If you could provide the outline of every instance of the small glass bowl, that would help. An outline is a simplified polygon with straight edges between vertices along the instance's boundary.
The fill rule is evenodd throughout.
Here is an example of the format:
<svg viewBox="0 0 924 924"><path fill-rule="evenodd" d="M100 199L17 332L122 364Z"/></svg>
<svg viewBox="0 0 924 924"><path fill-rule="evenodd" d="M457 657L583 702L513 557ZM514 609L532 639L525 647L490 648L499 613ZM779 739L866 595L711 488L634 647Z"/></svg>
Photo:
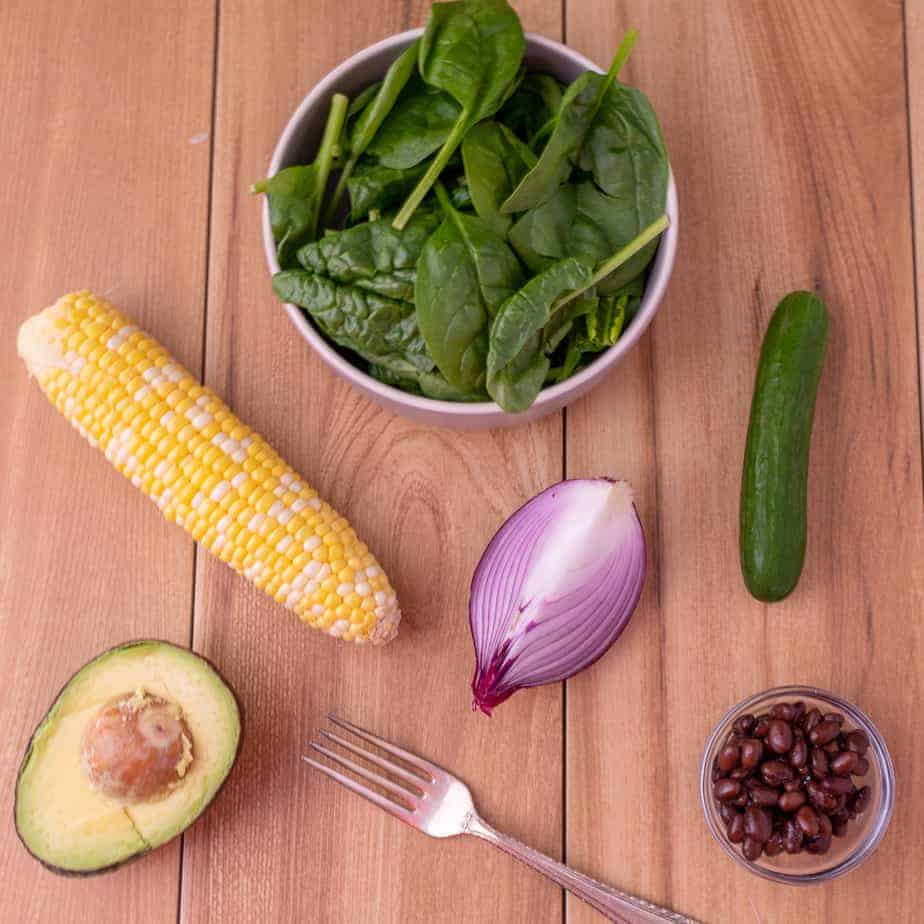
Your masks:
<svg viewBox="0 0 924 924"><path fill-rule="evenodd" d="M723 716L708 739L700 768L700 798L708 828L722 849L738 863L759 876L777 882L793 885L804 885L829 881L861 865L878 846L888 826L894 805L895 789L894 769L885 742L869 718L852 704L831 693L816 688L801 686L785 686L758 693L737 704ZM747 713L757 715L767 712L774 703L804 701L807 708L817 707L823 712L837 711L844 715L845 729L865 731L870 743L866 756L871 767L862 780L871 789L871 798L866 810L850 822L845 837L833 838L830 850L821 856L804 852L794 855L783 853L771 858L763 854L755 861L746 860L738 846L727 840L724 824L712 793L711 771L715 757L727 738L733 722L739 715Z"/></svg>

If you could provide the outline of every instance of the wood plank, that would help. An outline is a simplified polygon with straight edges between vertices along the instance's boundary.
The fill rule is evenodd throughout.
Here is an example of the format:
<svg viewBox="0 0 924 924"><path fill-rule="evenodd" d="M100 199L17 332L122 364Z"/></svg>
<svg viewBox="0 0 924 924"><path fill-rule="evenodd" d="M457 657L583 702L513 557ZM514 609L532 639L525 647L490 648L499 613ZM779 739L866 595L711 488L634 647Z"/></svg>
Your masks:
<svg viewBox="0 0 924 924"><path fill-rule="evenodd" d="M188 140L209 127L214 6L210 3L106 4L9 0L0 5L0 33L4 38L4 64L0 71L0 215L0 245L5 293L0 313L8 347L0 354L0 414L5 423L0 432L0 664L6 691L0 699L0 787L4 818L10 819L15 776L27 738L60 687L83 662L105 648L131 638L153 636L187 643L191 616L192 542L161 520L154 507L66 425L27 376L14 350L18 323L68 290L86 286L105 293L163 340L194 370L200 366L209 149ZM176 916L179 850L176 844L103 879L67 880L53 876L27 857L8 822L0 830L0 856L6 913L21 921L172 921Z"/></svg>
<svg viewBox="0 0 924 924"><path fill-rule="evenodd" d="M395 583L406 614L401 636L385 650L356 650L316 634L215 562L199 557L195 620L195 644L221 664L242 695L249 722L239 766L225 793L223 811L213 813L185 839L181 917L185 921L245 919L396 922L559 921L561 892L523 868L470 839L436 843L305 768L298 756L331 709L407 744L463 776L488 818L553 855L561 848L561 690L552 688L516 697L490 721L469 712L472 657L466 610L468 583L482 549L502 520L525 499L561 476L561 418L512 433L460 434L417 427L371 405L339 381L310 353L272 297L260 244L260 202L246 197L247 185L264 171L280 129L305 92L332 66L367 44L425 20L425 3L402 7L382 0L321 0L309 7L294 0L276 0L254 17L240 4L221 6L215 180L209 286L206 378L245 419L253 423L354 525L373 547ZM520 7L528 27L559 34L559 11L535 0Z"/></svg>
<svg viewBox="0 0 924 924"><path fill-rule="evenodd" d="M835 883L809 890L778 889L733 864L707 836L697 795L697 770L706 736L723 710L751 692L786 682L812 683L839 692L870 713L890 744L902 793L924 786L924 763L916 736L924 686L919 613L924 593L920 436L900 5L849 0L808 5L792 1L749 4L679 0L650 5L584 0L568 5L568 41L603 63L625 27L636 25L642 35L626 73L652 97L664 126L681 195L681 246L669 296L637 356L568 416L568 473L615 472L639 479L642 516L654 536L649 594L618 649L568 688L568 860L604 878L709 922L853 920L862 906L877 920L915 920L916 877L924 861L924 807L901 796L890 833L870 863ZM767 608L750 599L739 576L737 547L738 485L756 358L769 315L786 290L816 287L831 306L832 333L816 416L811 472L809 549L804 577L790 600ZM597 920L577 902L568 901L568 922Z"/></svg>

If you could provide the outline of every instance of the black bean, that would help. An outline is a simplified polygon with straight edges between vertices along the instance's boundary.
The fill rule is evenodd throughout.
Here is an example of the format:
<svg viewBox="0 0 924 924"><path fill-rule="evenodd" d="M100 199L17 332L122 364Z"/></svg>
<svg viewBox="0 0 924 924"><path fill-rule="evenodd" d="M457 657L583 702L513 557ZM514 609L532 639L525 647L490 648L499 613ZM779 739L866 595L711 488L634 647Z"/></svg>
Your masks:
<svg viewBox="0 0 924 924"><path fill-rule="evenodd" d="M763 744L760 740L753 738L744 738L740 744L740 762L741 766L750 769L756 768L763 753Z"/></svg>
<svg viewBox="0 0 924 924"><path fill-rule="evenodd" d="M752 804L764 807L776 805L779 798L779 792L775 789L764 786L755 786L751 788L751 798Z"/></svg>
<svg viewBox="0 0 924 924"><path fill-rule="evenodd" d="M735 811L735 814L727 828L727 835L729 840L733 843L740 843L744 840L745 834L745 817L743 813Z"/></svg>
<svg viewBox="0 0 924 924"><path fill-rule="evenodd" d="M764 852L768 857L772 857L776 856L782 852L784 848L784 840L782 830L776 830L771 835L764 846Z"/></svg>
<svg viewBox="0 0 924 924"><path fill-rule="evenodd" d="M771 786L779 786L792 779L794 775L792 768L781 761L777 760L771 760L762 764L761 769L761 774L764 780Z"/></svg>
<svg viewBox="0 0 924 924"><path fill-rule="evenodd" d="M822 746L827 744L839 735L840 726L836 723L828 719L824 719L813 728L809 733L809 739L811 743L817 746Z"/></svg>
<svg viewBox="0 0 924 924"><path fill-rule="evenodd" d="M792 704L793 712L793 716L792 721L796 722L800 722L805 714L806 710L805 702L798 701Z"/></svg>
<svg viewBox="0 0 924 924"><path fill-rule="evenodd" d="M755 861L761 855L763 848L763 844L748 837L746 837L742 847L742 853L749 861Z"/></svg>
<svg viewBox="0 0 924 924"><path fill-rule="evenodd" d="M743 767L738 767L727 775L732 779L742 781L751 776L753 772L751 769Z"/></svg>
<svg viewBox="0 0 924 924"><path fill-rule="evenodd" d="M738 797L741 792L741 784L736 781L728 779L723 779L716 782L714 786L714 795L717 800L721 802L729 802Z"/></svg>
<svg viewBox="0 0 924 924"><path fill-rule="evenodd" d="M816 748L812 750L810 760L811 772L813 776L820 779L826 777L829 771L827 755L821 750Z"/></svg>
<svg viewBox="0 0 924 924"><path fill-rule="evenodd" d="M778 798L778 804L781 810L788 813L792 813L801 807L806 801L806 797L804 793L800 791L793 791L789 792L785 792Z"/></svg>
<svg viewBox="0 0 924 924"><path fill-rule="evenodd" d="M763 715L758 718L754 727L751 733L755 738L764 738L767 734L769 730L769 716Z"/></svg>
<svg viewBox="0 0 924 924"><path fill-rule="evenodd" d="M825 812L829 812L835 809L837 804L837 800L836 796L828 792L817 781L811 780L806 785L806 793L811 803L817 808Z"/></svg>
<svg viewBox="0 0 924 924"><path fill-rule="evenodd" d="M838 837L842 837L846 834L849 823L849 815L845 813L846 814L838 814L831 816L832 830L833 836Z"/></svg>
<svg viewBox="0 0 924 924"><path fill-rule="evenodd" d="M852 810L858 815L863 813L869 804L871 796L871 791L869 786L864 786L858 790L853 799Z"/></svg>
<svg viewBox="0 0 924 924"><path fill-rule="evenodd" d="M826 791L835 795L845 795L853 792L854 788L853 783L846 777L828 776L822 782L822 786Z"/></svg>
<svg viewBox="0 0 924 924"><path fill-rule="evenodd" d="M805 766L808 760L808 747L804 738L798 738L793 745L789 755L789 762L793 767L801 769Z"/></svg>
<svg viewBox="0 0 924 924"><path fill-rule="evenodd" d="M733 727L735 731L742 735L748 735L751 731L755 723L755 717L751 714L743 714L736 719L733 724Z"/></svg>
<svg viewBox="0 0 924 924"><path fill-rule="evenodd" d="M739 814L738 810L728 803L720 803L719 808L719 812L722 819L726 826L730 824L735 815Z"/></svg>
<svg viewBox="0 0 924 924"><path fill-rule="evenodd" d="M809 841L806 846L807 852L814 854L824 854L830 849L831 843L831 835L826 836L828 837L820 836Z"/></svg>
<svg viewBox="0 0 924 924"><path fill-rule="evenodd" d="M869 762L867 758L860 756L858 756L853 770L851 771L854 776L863 776L869 771Z"/></svg>
<svg viewBox="0 0 924 924"><path fill-rule="evenodd" d="M795 820L803 832L806 838L812 838L818 835L820 828L819 814L809 805L803 805L796 813Z"/></svg>
<svg viewBox="0 0 924 924"><path fill-rule="evenodd" d="M745 812L745 830L747 836L761 844L765 843L769 838L772 832L772 822L770 814L760 807L752 805L747 808Z"/></svg>
<svg viewBox="0 0 924 924"><path fill-rule="evenodd" d="M823 715L823 721L832 722L836 724L838 728L842 727L845 718L839 713L828 713Z"/></svg>
<svg viewBox="0 0 924 924"><path fill-rule="evenodd" d="M738 797L732 800L732 805L743 808L749 803L749 791L744 788L743 787Z"/></svg>
<svg viewBox="0 0 924 924"><path fill-rule="evenodd" d="M869 745L869 741L867 735L862 730L856 730L847 735L847 748L862 757L866 752Z"/></svg>
<svg viewBox="0 0 924 924"><path fill-rule="evenodd" d="M792 730L789 724L781 719L775 718L770 721L768 733L766 739L767 744L771 751L777 754L785 754L791 749L793 742L793 737Z"/></svg>
<svg viewBox="0 0 924 924"><path fill-rule="evenodd" d="M856 766L859 759L854 752L847 750L839 753L829 760L829 767L832 773L838 776L847 776L851 774Z"/></svg>
<svg viewBox="0 0 924 924"><path fill-rule="evenodd" d="M719 753L717 759L717 765L722 771L727 773L732 770L738 765L740 750L736 744L726 744Z"/></svg>
<svg viewBox="0 0 924 924"><path fill-rule="evenodd" d="M772 718L781 719L788 723L793 721L795 714L793 706L788 703L778 703L771 707L769 714Z"/></svg>
<svg viewBox="0 0 924 924"><path fill-rule="evenodd" d="M790 818L784 823L783 830L784 847L787 853L792 854L798 854L802 848L804 836L802 829L794 818Z"/></svg>
<svg viewBox="0 0 924 924"><path fill-rule="evenodd" d="M803 721L803 727L806 733L810 733L821 720L821 712L816 708L811 708L805 715Z"/></svg>

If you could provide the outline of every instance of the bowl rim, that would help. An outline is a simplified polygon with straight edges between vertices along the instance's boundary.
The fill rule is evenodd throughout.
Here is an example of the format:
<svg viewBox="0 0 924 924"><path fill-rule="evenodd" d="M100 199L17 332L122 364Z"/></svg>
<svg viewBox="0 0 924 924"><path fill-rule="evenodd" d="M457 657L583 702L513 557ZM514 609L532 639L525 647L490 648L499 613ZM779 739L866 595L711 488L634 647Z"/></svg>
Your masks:
<svg viewBox="0 0 924 924"><path fill-rule="evenodd" d="M666 206L669 226L662 234L653 264L660 272L649 276L640 308L629 327L614 345L603 352L584 369L560 383L542 389L529 410L537 417L567 401L567 395L574 391L579 395L627 354L646 331L659 307L671 276L678 243L678 200L673 171L670 164ZM416 412L445 415L460 421L489 418L508 419L523 416L505 411L494 401L456 402L416 395L379 381L349 361L333 348L296 305L283 302L284 309L302 336L331 369L387 404L397 403ZM362 49L341 62L312 87L289 118L274 148L267 175L272 176L280 170L285 152L309 111L330 93L339 80L359 65L383 51L409 44L423 34L424 28L419 27L389 36ZM603 69L585 56L565 44L533 32L525 32L527 48L538 47L554 54L567 56L571 61L587 70L603 73ZM262 208L262 232L265 257L271 275L280 271L270 220L268 204L264 197Z"/></svg>
<svg viewBox="0 0 924 924"><path fill-rule="evenodd" d="M896 784L894 766L884 738L868 715L848 700L825 689L807 685L790 684L771 688L752 694L728 709L716 723L706 742L700 766L699 792L701 805L708 830L724 852L747 870L767 880L788 885L809 885L827 882L859 867L876 851L889 826L894 808ZM879 807L870 829L847 856L830 866L814 872L795 873L769 868L748 859L726 838L717 821L713 803L710 759L734 719L741 713L754 711L755 706L772 700L801 698L823 701L844 713L845 717L866 733L878 765L881 790Z"/></svg>

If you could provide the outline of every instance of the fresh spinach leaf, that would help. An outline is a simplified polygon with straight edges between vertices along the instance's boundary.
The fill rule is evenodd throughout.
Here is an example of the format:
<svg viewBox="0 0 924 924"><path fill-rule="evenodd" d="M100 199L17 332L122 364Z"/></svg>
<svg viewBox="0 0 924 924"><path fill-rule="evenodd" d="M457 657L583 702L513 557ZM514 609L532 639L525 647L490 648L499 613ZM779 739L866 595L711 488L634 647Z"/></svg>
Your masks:
<svg viewBox="0 0 924 924"><path fill-rule="evenodd" d="M280 265L285 269L295 263L295 252L302 244L315 238L322 200L325 193L336 147L342 131L348 104L347 98L340 94L334 94L321 143L315 161L308 166L293 166L285 168L272 177L255 183L251 190L256 193L265 193L268 198L271 224Z"/></svg>
<svg viewBox="0 0 924 924"><path fill-rule="evenodd" d="M529 73L497 114L497 120L506 126L524 142L531 145L538 132L558 111L561 104L563 90L561 85L552 75L541 73Z"/></svg>
<svg viewBox="0 0 924 924"><path fill-rule="evenodd" d="M428 158L444 144L460 114L460 107L452 96L435 87L430 86L415 74L409 81L391 111L366 148L366 152L384 166L400 169L413 167Z"/></svg>
<svg viewBox="0 0 924 924"><path fill-rule="evenodd" d="M487 393L483 391L477 392L469 392L458 389L451 385L439 371L423 372L418 376L418 385L423 395L430 398L438 400L470 402L484 401L488 399Z"/></svg>
<svg viewBox="0 0 924 924"><path fill-rule="evenodd" d="M510 363L488 380L488 393L501 408L509 413L519 413L525 411L534 403L544 384L550 368L550 360L542 350L539 335L534 333L522 351L516 355Z"/></svg>
<svg viewBox="0 0 924 924"><path fill-rule="evenodd" d="M486 401L488 397L486 393L470 393L459 390L450 385L438 371L421 372L415 377L401 375L386 367L370 364L368 370L372 377L383 383L410 393L420 395L437 400L464 402Z"/></svg>
<svg viewBox="0 0 924 924"><path fill-rule="evenodd" d="M646 96L640 90L616 82L608 89L587 135L577 165L592 175L595 182L606 194L632 206L637 213L636 225L643 227L664 211L669 173L669 158L656 114Z"/></svg>
<svg viewBox="0 0 924 924"><path fill-rule="evenodd" d="M577 298L552 313L550 320L543 330L543 350L548 355L552 355L569 335L579 318L596 310L599 303L599 297L594 290L590 289Z"/></svg>
<svg viewBox="0 0 924 924"><path fill-rule="evenodd" d="M477 124L467 133L461 147L466 179L476 212L497 234L505 236L512 222L512 217L501 213L500 207L525 174L536 162L535 156L529 148L513 134L510 129L496 121L486 120Z"/></svg>
<svg viewBox="0 0 924 924"><path fill-rule="evenodd" d="M397 373L386 366L370 363L367 370L370 376L384 384L394 387L409 393L421 395L423 394L417 377Z"/></svg>
<svg viewBox="0 0 924 924"><path fill-rule="evenodd" d="M347 182L350 204L349 220L353 223L364 220L373 211L383 212L397 206L414 187L426 169L426 163L406 169L398 169L383 166L370 160L362 159L357 164Z"/></svg>
<svg viewBox="0 0 924 924"><path fill-rule="evenodd" d="M502 206L502 211L507 214L524 211L536 207L553 195L560 184L567 180L572 171L572 160L578 158L585 139L608 91L629 54L637 36L634 30L629 31L621 44L606 75L584 72L568 88L563 97L550 135L536 165L527 173Z"/></svg>
<svg viewBox="0 0 924 924"><path fill-rule="evenodd" d="M425 244L418 263L414 298L420 331L439 370L453 387L467 393L477 392L484 388L490 324L498 308L524 281L521 266L508 246L481 218L454 210L443 185L437 185L436 192L446 217Z"/></svg>
<svg viewBox="0 0 924 924"><path fill-rule="evenodd" d="M585 352L600 352L616 344L624 328L627 307L629 299L627 294L617 295L614 294L600 297L596 309L587 313L582 317L583 327L582 346Z"/></svg>
<svg viewBox="0 0 924 924"><path fill-rule="evenodd" d="M298 252L299 263L308 271L343 284L351 285L392 298L412 302L416 272L416 264L425 242L440 223L442 217L438 211L429 208L419 210L404 230L396 231L387 220L381 219L356 225L341 231L332 231L317 241L306 244Z"/></svg>
<svg viewBox="0 0 924 924"><path fill-rule="evenodd" d="M491 327L487 363L487 388L489 393L506 411L519 412L530 406L541 388L549 367L549 360L542 348L542 330L550 320L558 299L565 294L588 285L592 275L591 267L579 260L570 258L555 263L528 282L501 305Z"/></svg>
<svg viewBox="0 0 924 924"><path fill-rule="evenodd" d="M546 381L561 382L573 375L581 365L616 343L627 325L627 311L630 301L636 297L625 292L589 299L578 299L564 307L559 313L563 314L574 306L588 305L590 310L582 311L574 320L573 327L566 342L565 353L560 366L550 369Z"/></svg>
<svg viewBox="0 0 924 924"><path fill-rule="evenodd" d="M512 83L519 78L525 43L523 32L518 16L505 0L457 0L453 2L433 3L424 33L420 41L419 70L424 82L447 93L460 105L461 111L443 145L425 174L395 218L395 227L403 227L436 181L471 126L495 113L503 104Z"/></svg>
<svg viewBox="0 0 924 924"><path fill-rule="evenodd" d="M456 210L471 209L473 205L472 194L467 182L463 176L460 182L452 185L449 190L450 201Z"/></svg>
<svg viewBox="0 0 924 924"><path fill-rule="evenodd" d="M553 262L572 255L594 266L606 258L634 236L631 230L620 222L620 203L606 196L590 180L577 184L560 185L549 199L524 214L510 230L509 239L514 248L530 269L537 273Z"/></svg>
<svg viewBox="0 0 924 924"><path fill-rule="evenodd" d="M384 367L401 376L414 377L420 372L430 371L434 365L418 329L415 308L409 302L388 298L354 286L344 285L303 270L287 270L273 276L273 290L281 300L301 306L325 335L336 344L354 352L368 362Z"/></svg>
<svg viewBox="0 0 924 924"><path fill-rule="evenodd" d="M605 195L590 179L577 184L564 184L545 202L524 214L509 231L508 238L520 257L533 272L539 272L550 263L572 255L596 267L637 238L648 225L637 227L639 213L633 204ZM651 239L643 248L614 270L605 287L612 291L640 274L651 260L657 247L657 240ZM663 213L663 209L651 221Z"/></svg>
<svg viewBox="0 0 924 924"><path fill-rule="evenodd" d="M386 117L392 109L414 71L418 51L417 42L413 42L389 67L383 80L370 101L360 109L349 134L349 153L325 214L325 220L329 222L335 215L351 174L358 160L372 141Z"/></svg>

